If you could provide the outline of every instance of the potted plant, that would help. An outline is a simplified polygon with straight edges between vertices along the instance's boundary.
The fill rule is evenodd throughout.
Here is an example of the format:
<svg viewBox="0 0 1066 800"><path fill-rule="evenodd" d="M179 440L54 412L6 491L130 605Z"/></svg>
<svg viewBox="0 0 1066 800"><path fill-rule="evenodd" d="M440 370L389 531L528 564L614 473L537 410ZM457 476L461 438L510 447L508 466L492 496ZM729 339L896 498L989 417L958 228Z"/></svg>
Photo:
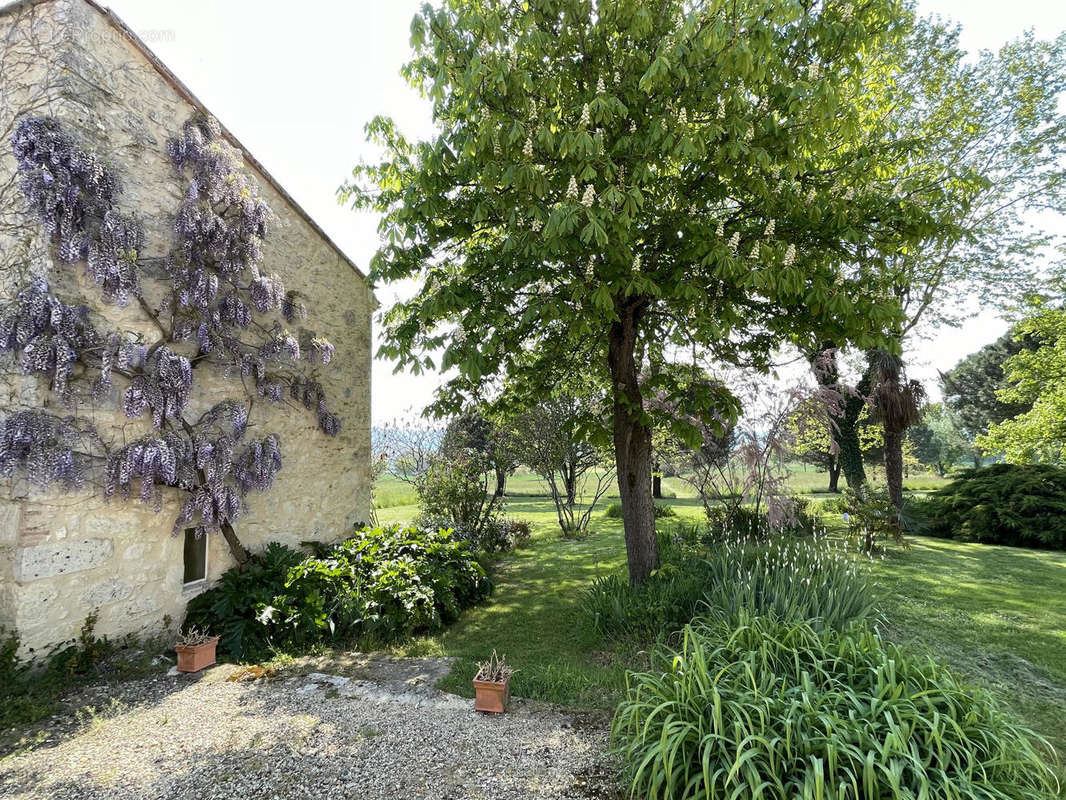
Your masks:
<svg viewBox="0 0 1066 800"><path fill-rule="evenodd" d="M194 673L216 663L216 648L219 640L219 636L213 636L194 627L190 627L181 637L175 648L177 656L177 668L179 672Z"/></svg>
<svg viewBox="0 0 1066 800"><path fill-rule="evenodd" d="M506 711L509 700L509 683L514 671L505 661L505 657L498 657L495 649L489 660L478 665L478 670L473 681L475 689L475 710L484 712L497 713L502 713Z"/></svg>

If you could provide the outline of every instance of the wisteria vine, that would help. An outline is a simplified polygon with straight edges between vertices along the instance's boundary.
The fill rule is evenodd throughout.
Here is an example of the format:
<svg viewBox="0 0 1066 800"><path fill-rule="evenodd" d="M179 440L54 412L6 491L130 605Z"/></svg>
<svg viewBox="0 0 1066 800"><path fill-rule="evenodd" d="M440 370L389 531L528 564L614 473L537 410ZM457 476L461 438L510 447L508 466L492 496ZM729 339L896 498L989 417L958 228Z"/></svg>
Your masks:
<svg viewBox="0 0 1066 800"><path fill-rule="evenodd" d="M262 269L262 246L272 214L214 119L193 118L166 145L167 155L186 187L173 223L174 246L164 259L168 300L153 310L142 291L144 237L140 224L117 209L122 187L114 172L52 117L23 117L10 139L28 209L40 220L61 264L81 263L107 303L127 304L134 298L161 333L155 343L97 329L89 308L65 304L43 278L35 278L0 309L0 353L11 359L22 375L40 375L75 414L62 418L37 407L13 412L0 421L0 477L11 478L24 471L31 485L72 490L86 486L86 464L103 458L103 493L106 498L137 498L160 511L166 487L186 492L173 530L193 526L199 535L222 531L234 549L232 524L244 512L248 493L269 491L283 464L277 435L248 439L249 404L225 399L194 420L187 419L201 368L208 364L240 386L251 380L250 395L275 403L290 401L315 413L320 430L333 437L340 431L340 419L328 406L323 388L306 367L330 365L336 350L328 340L303 330L294 335L286 326L307 316L297 294ZM122 382L121 407L130 420L149 416L153 431L121 446L109 448L77 412L85 398L97 403L110 399L116 377ZM247 555L239 545L233 551L240 562Z"/></svg>

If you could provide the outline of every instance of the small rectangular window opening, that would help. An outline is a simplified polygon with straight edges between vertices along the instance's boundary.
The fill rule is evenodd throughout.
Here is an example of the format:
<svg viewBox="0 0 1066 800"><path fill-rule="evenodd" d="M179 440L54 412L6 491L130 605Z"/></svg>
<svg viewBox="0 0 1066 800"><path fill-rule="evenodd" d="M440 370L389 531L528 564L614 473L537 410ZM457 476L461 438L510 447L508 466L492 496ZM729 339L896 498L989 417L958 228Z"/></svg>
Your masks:
<svg viewBox="0 0 1066 800"><path fill-rule="evenodd" d="M206 580L207 574L207 535L197 536L195 528L187 528L184 533L184 573L183 584L187 585Z"/></svg>

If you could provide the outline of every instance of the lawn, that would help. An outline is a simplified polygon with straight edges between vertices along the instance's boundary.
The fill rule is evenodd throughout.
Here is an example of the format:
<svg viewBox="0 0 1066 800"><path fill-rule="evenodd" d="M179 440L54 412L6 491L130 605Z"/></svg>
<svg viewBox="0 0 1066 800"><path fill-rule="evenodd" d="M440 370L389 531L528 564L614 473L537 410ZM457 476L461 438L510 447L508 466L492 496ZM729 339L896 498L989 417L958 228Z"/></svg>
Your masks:
<svg viewBox="0 0 1066 800"><path fill-rule="evenodd" d="M908 551L893 551L874 569L882 595L882 607L888 635L898 641L923 643L933 655L999 692L1031 728L1053 741L1059 751L1066 754L1066 553L997 546L915 537Z"/></svg>
<svg viewBox="0 0 1066 800"><path fill-rule="evenodd" d="M914 644L996 691L1027 724L1066 753L1066 554L954 542L914 537L908 550L894 550L871 566L880 591L885 633L894 640ZM470 611L443 633L415 640L398 649L399 653L450 655L460 660L442 688L469 695L475 660L484 658L496 647L519 669L512 687L516 695L585 707L611 708L624 686L625 669L643 664L644 653L622 647L606 648L591 629L580 608L582 591L596 576L624 568L625 556L620 521L605 519L600 510L593 517L594 534L577 541L559 539L550 500L543 497L512 497L507 504L507 514L534 522L535 536L530 545L498 560L491 568L497 591L486 605ZM414 504L379 509L381 522L409 520L418 513ZM703 512L694 498L667 500L682 518L698 519Z"/></svg>
<svg viewBox="0 0 1066 800"><path fill-rule="evenodd" d="M375 503L380 510L402 506L412 506L418 501L413 487L390 476L384 476L375 483ZM827 494L828 478L824 471L799 463L789 464L789 486L792 491L801 494ZM525 470L519 470L509 477L507 483L507 495L512 498L535 498L543 500L548 494L547 484L538 476ZM669 502L675 500L691 500L693 504L698 505L695 491L681 478L670 476L662 478L663 497ZM930 473L915 473L905 477L905 488L912 491L928 491L944 484L948 481ZM867 470L872 483L883 482L883 469L868 465ZM603 499L608 502L619 499L618 487L613 481Z"/></svg>
<svg viewBox="0 0 1066 800"><path fill-rule="evenodd" d="M511 688L516 695L589 708L610 708L623 690L625 670L640 661L639 653L605 649L580 609L581 594L596 576L625 568L625 554L620 520L607 519L597 510L592 521L594 533L580 540L561 540L551 503L547 498L519 497L508 501L507 514L533 522L535 533L531 544L498 560L491 568L496 589L490 602L463 615L459 621L440 634L414 640L396 651L406 655L449 655L461 660L441 687L471 696L475 661L486 659L494 647L518 669ZM380 522L405 521L417 514L416 506L399 506L379 510ZM690 499L677 506L679 514L697 517L703 513L696 500Z"/></svg>

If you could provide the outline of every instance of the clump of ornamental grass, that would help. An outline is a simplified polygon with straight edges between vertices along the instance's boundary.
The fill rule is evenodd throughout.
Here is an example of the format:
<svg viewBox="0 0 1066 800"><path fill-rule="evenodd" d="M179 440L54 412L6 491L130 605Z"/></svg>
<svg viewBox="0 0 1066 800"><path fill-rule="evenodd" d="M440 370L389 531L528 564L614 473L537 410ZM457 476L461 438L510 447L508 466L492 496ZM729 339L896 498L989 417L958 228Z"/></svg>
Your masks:
<svg viewBox="0 0 1066 800"><path fill-rule="evenodd" d="M869 626L857 625L845 630L741 612L736 620L706 619L685 628L678 649L659 648L649 671L628 675L626 697L618 707L612 726L613 741L623 759L632 796L654 800L704 798L783 800L835 798L1031 800L1058 796L1059 787L1053 768L1043 759L1033 734L1004 714L988 691L965 684L947 668L882 641Z"/></svg>
<svg viewBox="0 0 1066 800"><path fill-rule="evenodd" d="M648 581L636 587L619 574L599 577L583 597L583 610L602 637L611 638L633 636L651 640L678 631L696 615L710 615L733 621L743 612L794 620L809 620L816 627L842 628L854 621L866 619L875 612L875 594L859 559L847 551L847 543L831 540L824 536L805 538L782 535L766 541L753 541L745 532L725 533L704 549L699 532L679 526L674 535L660 536L663 565Z"/></svg>

